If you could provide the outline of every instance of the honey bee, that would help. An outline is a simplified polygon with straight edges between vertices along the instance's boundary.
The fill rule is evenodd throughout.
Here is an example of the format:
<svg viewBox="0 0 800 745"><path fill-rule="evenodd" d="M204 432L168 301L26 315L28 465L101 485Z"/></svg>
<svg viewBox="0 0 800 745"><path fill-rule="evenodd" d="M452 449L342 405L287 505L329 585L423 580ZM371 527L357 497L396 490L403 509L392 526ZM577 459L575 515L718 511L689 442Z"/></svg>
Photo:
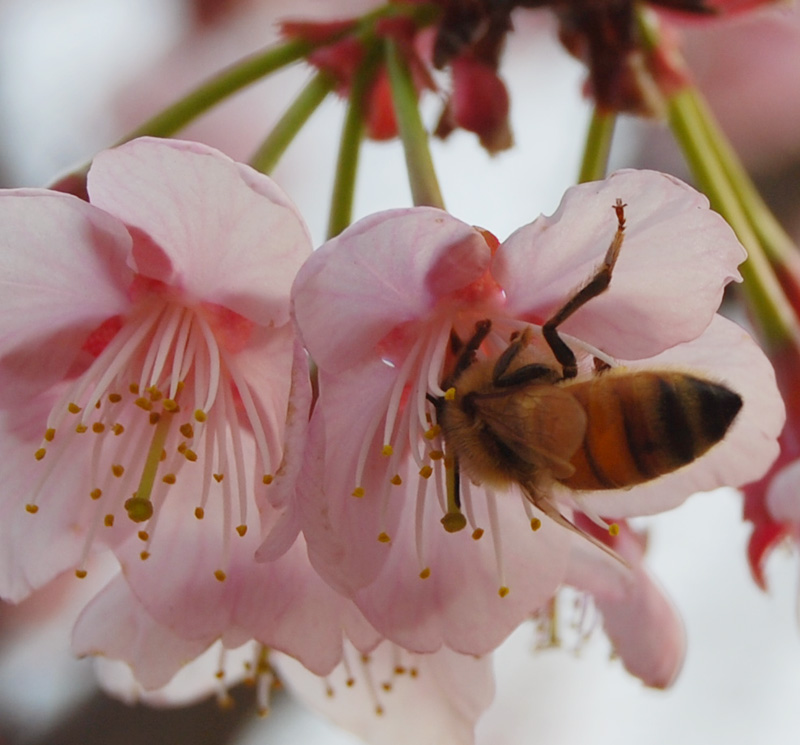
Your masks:
<svg viewBox="0 0 800 745"><path fill-rule="evenodd" d="M459 466L475 482L502 488L517 483L531 503L562 526L579 533L609 553L614 553L563 516L549 498L554 481L574 491L628 488L672 472L694 461L723 439L742 406L742 398L726 386L690 373L673 370L630 370L596 362L593 374L579 377L576 355L558 332L558 326L583 305L607 289L623 241L625 222L623 203L616 200L617 230L603 262L593 275L542 327L542 335L558 364L538 362L530 350L531 327L513 335L507 348L495 359L477 360L477 351L491 330L490 320L477 322L474 334L460 349L450 378L445 384L453 395L438 400L436 409L446 448L454 464L456 486Z"/></svg>

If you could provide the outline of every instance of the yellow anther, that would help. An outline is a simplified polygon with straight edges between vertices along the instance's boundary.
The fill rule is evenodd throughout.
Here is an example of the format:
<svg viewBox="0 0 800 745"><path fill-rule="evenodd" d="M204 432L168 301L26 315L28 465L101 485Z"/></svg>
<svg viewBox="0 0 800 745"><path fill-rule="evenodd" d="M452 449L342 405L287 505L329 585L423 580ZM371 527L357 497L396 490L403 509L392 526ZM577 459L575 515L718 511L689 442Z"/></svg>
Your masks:
<svg viewBox="0 0 800 745"><path fill-rule="evenodd" d="M207 419L207 413L200 409L196 409L194 413L194 419L198 422L205 422Z"/></svg>
<svg viewBox="0 0 800 745"><path fill-rule="evenodd" d="M222 473L216 473L212 474L213 477L217 483L221 483L224 478L224 474Z"/></svg>
<svg viewBox="0 0 800 745"><path fill-rule="evenodd" d="M157 425L160 420L161 416L159 412L150 412L149 415L149 423L152 425Z"/></svg>
<svg viewBox="0 0 800 745"><path fill-rule="evenodd" d="M92 424L92 431L95 433L103 433L105 430L105 425L101 422L96 422Z"/></svg>
<svg viewBox="0 0 800 745"><path fill-rule="evenodd" d="M243 537L246 534L247 530L247 526L243 524L240 525L236 527L236 531L239 535Z"/></svg>
<svg viewBox="0 0 800 745"><path fill-rule="evenodd" d="M430 577L431 576L431 572L430 568L427 567L421 571L419 575L420 579L426 579Z"/></svg>
<svg viewBox="0 0 800 745"><path fill-rule="evenodd" d="M449 512L439 520L447 532L452 533L458 532L465 528L467 524L467 520L463 514L459 512Z"/></svg>
<svg viewBox="0 0 800 745"><path fill-rule="evenodd" d="M399 474L395 474L390 480L390 481L393 485L398 486L402 484L402 479Z"/></svg>
<svg viewBox="0 0 800 745"><path fill-rule="evenodd" d="M533 517L530 522L531 528L533 531L537 531L541 528L542 524L541 520L539 518Z"/></svg>
<svg viewBox="0 0 800 745"><path fill-rule="evenodd" d="M407 670L404 666L400 665L396 665L394 668L394 673L397 675L401 675L406 674Z"/></svg>
<svg viewBox="0 0 800 745"><path fill-rule="evenodd" d="M25 510L31 514L35 514L37 513L39 509L37 505L28 503L30 504L25 505Z"/></svg>
<svg viewBox="0 0 800 745"><path fill-rule="evenodd" d="M179 404L173 399L166 398L162 401L162 405L165 411L169 412L174 413L180 410Z"/></svg>
<svg viewBox="0 0 800 745"><path fill-rule="evenodd" d="M204 509L201 507L197 507L194 512L196 518L199 519L203 519L204 517Z"/></svg>
<svg viewBox="0 0 800 745"><path fill-rule="evenodd" d="M167 473L162 478L162 482L170 485L176 483L176 475L173 473Z"/></svg>
<svg viewBox="0 0 800 745"><path fill-rule="evenodd" d="M432 450L429 454L430 459L434 461L440 460L444 458L444 453L440 450Z"/></svg>
<svg viewBox="0 0 800 745"><path fill-rule="evenodd" d="M214 575L217 580L221 582L225 581L226 577L226 573L224 571L220 570L215 570Z"/></svg>
<svg viewBox="0 0 800 745"><path fill-rule="evenodd" d="M612 523L609 527L608 531L610 536L615 537L619 535L620 529L619 525L616 523Z"/></svg>
<svg viewBox="0 0 800 745"><path fill-rule="evenodd" d="M45 457L46 453L47 452L45 448L40 448L35 451L34 455L35 459L40 461L41 460Z"/></svg>
<svg viewBox="0 0 800 745"><path fill-rule="evenodd" d="M185 387L185 383L182 379L180 382L179 380L176 386L176 394L180 394Z"/></svg>
<svg viewBox="0 0 800 745"><path fill-rule="evenodd" d="M484 534L484 529L480 528L476 528L473 532L471 537L475 540L479 540Z"/></svg>
<svg viewBox="0 0 800 745"><path fill-rule="evenodd" d="M142 409L149 412L152 408L152 403L149 399L142 397L138 397L134 402L135 405Z"/></svg>
<svg viewBox="0 0 800 745"><path fill-rule="evenodd" d="M165 449L162 449L159 459L161 462L165 461L167 457L167 454Z"/></svg>
<svg viewBox="0 0 800 745"><path fill-rule="evenodd" d="M121 477L124 473L125 469L121 464L113 464L111 467L112 474L117 478Z"/></svg>
<svg viewBox="0 0 800 745"><path fill-rule="evenodd" d="M450 401L454 400L456 394L456 390L454 387L450 387L444 394L444 398L446 401Z"/></svg>
<svg viewBox="0 0 800 745"><path fill-rule="evenodd" d="M140 554L140 559L144 561L148 559L150 555L149 551L143 550Z"/></svg>
<svg viewBox="0 0 800 745"><path fill-rule="evenodd" d="M498 591L498 595L502 598L506 597L508 595L510 591L508 587L506 586L501 586Z"/></svg>
<svg viewBox="0 0 800 745"><path fill-rule="evenodd" d="M114 403L119 403L122 399L122 398L121 394L117 393L109 393L108 398L109 402Z"/></svg>
<svg viewBox="0 0 800 745"><path fill-rule="evenodd" d="M194 436L194 432L192 424L187 422L181 425L179 429L182 435L187 439L192 439Z"/></svg>
<svg viewBox="0 0 800 745"><path fill-rule="evenodd" d="M56 432L57 431L53 428L48 428L45 433L44 436L44 440L48 442L52 442L54 439Z"/></svg>
<svg viewBox="0 0 800 745"><path fill-rule="evenodd" d="M378 541L384 543L389 543L391 540L390 536L386 533L385 532L381 532L378 537Z"/></svg>
<svg viewBox="0 0 800 745"><path fill-rule="evenodd" d="M139 385L136 383L131 383L129 386L129 391L133 394L135 395L139 393Z"/></svg>
<svg viewBox="0 0 800 745"><path fill-rule="evenodd" d="M114 515L112 514L107 514L104 518L104 525L107 527L112 527L114 524Z"/></svg>
<svg viewBox="0 0 800 745"><path fill-rule="evenodd" d="M67 408L70 413L75 414L79 413L81 411L81 407L74 403L69 403Z"/></svg>
<svg viewBox="0 0 800 745"><path fill-rule="evenodd" d="M193 462L197 461L198 457L196 453L192 449L187 448L183 454L188 461Z"/></svg>
<svg viewBox="0 0 800 745"><path fill-rule="evenodd" d="M149 538L149 534L145 531L139 531L137 534L138 538L143 541L147 541Z"/></svg>
<svg viewBox="0 0 800 745"><path fill-rule="evenodd" d="M361 487L359 486L354 489L351 496L359 498L363 498L365 494L365 490Z"/></svg>
<svg viewBox="0 0 800 745"><path fill-rule="evenodd" d="M99 488L95 488L90 492L90 496L93 500L97 500L101 498L102 494L102 490Z"/></svg>
<svg viewBox="0 0 800 745"><path fill-rule="evenodd" d="M101 407L101 403L100 400L97 400L95 404L95 408L98 409L102 408Z"/></svg>
<svg viewBox="0 0 800 745"><path fill-rule="evenodd" d="M262 478L262 483L266 485L273 483L274 477L273 475L269 474L265 474Z"/></svg>
<svg viewBox="0 0 800 745"><path fill-rule="evenodd" d="M429 440L433 440L440 434L441 428L437 423L428 429L424 434L424 437Z"/></svg>
<svg viewBox="0 0 800 745"><path fill-rule="evenodd" d="M381 684L382 689L386 692L390 692L392 689L392 684L388 681Z"/></svg>
<svg viewBox="0 0 800 745"><path fill-rule="evenodd" d="M147 389L150 397L150 400L154 402L160 401L163 397L163 393L155 386L151 386L151 387Z"/></svg>
<svg viewBox="0 0 800 745"><path fill-rule="evenodd" d="M112 430L114 434L114 435L118 436L122 434L125 430L123 425L119 423L117 423L113 425Z"/></svg>
<svg viewBox="0 0 800 745"><path fill-rule="evenodd" d="M419 474L422 478L429 479L433 472L433 468L429 465L425 465L419 470Z"/></svg>
<svg viewBox="0 0 800 745"><path fill-rule="evenodd" d="M130 519L134 522L144 522L152 517L153 511L152 503L149 499L134 496L124 502L124 507L127 512Z"/></svg>
<svg viewBox="0 0 800 745"><path fill-rule="evenodd" d="M75 576L80 579L84 579L87 575L87 571L84 569L79 569L75 570Z"/></svg>
<svg viewBox="0 0 800 745"><path fill-rule="evenodd" d="M384 712L384 710L382 706L378 705L375 708L375 714L378 716L383 716Z"/></svg>
<svg viewBox="0 0 800 745"><path fill-rule="evenodd" d="M82 424L78 424L75 429L76 433L80 434L85 433L88 429L87 425Z"/></svg>
<svg viewBox="0 0 800 745"><path fill-rule="evenodd" d="M382 455L387 456L391 456L393 453L393 448L391 444L385 444L382 449Z"/></svg>
<svg viewBox="0 0 800 745"><path fill-rule="evenodd" d="M189 445L185 442L181 442L177 447L177 451L182 454L187 450L188 446Z"/></svg>

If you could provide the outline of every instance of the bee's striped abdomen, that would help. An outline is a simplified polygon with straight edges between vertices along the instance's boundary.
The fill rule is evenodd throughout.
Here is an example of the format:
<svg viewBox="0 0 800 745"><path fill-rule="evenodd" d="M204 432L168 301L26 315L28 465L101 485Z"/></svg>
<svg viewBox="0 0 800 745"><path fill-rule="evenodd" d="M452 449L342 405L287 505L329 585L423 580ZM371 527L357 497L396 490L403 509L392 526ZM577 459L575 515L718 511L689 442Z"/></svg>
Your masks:
<svg viewBox="0 0 800 745"><path fill-rule="evenodd" d="M671 472L695 460L723 438L742 405L740 396L723 385L675 371L653 372L620 371L604 373L588 381L572 383L565 386L586 410L588 423L582 446L571 460L576 472L562 483L570 488L587 490L618 488L632 486Z"/></svg>

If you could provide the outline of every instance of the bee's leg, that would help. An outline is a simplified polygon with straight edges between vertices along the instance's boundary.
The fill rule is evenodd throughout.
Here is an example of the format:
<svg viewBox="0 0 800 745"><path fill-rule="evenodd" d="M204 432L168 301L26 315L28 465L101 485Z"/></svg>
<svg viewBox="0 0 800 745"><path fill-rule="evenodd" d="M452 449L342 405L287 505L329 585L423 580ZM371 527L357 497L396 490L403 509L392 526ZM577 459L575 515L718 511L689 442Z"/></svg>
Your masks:
<svg viewBox="0 0 800 745"><path fill-rule="evenodd" d="M455 334L451 338L451 346L458 356L451 374L442 384L443 389L447 390L460 375L465 370L472 365L475 360L476 352L488 335L491 329L491 320L487 319L476 322L475 331L470 339L460 347L456 347L456 343L461 341Z"/></svg>
<svg viewBox="0 0 800 745"><path fill-rule="evenodd" d="M618 222L617 230L602 263L586 284L580 288L543 326L542 331L544 337L563 369L563 379L574 378L577 374L577 364L574 352L563 340L556 329L576 311L591 299L598 296L608 288L624 237L625 224L624 205L621 200L617 198L614 208Z"/></svg>
<svg viewBox="0 0 800 745"><path fill-rule="evenodd" d="M593 545L597 547L616 560L627 566L629 564L620 555L604 543L580 528L567 518L549 501L548 496L539 492L528 485L523 485L523 492L532 504L559 525L589 541Z"/></svg>

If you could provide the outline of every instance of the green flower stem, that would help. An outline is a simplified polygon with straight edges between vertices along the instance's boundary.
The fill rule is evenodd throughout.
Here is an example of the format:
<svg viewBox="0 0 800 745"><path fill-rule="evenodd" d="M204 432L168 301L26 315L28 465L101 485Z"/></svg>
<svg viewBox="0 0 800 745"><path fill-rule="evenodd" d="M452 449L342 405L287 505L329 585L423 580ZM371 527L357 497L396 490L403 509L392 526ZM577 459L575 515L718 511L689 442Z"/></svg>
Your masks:
<svg viewBox="0 0 800 745"><path fill-rule="evenodd" d="M772 262L797 267L800 259L795 243L782 227L762 198L702 95L697 90L688 90L687 95L688 102L694 106L697 119L704 127L708 140L712 143L717 157L753 228L760 240L768 257Z"/></svg>
<svg viewBox="0 0 800 745"><path fill-rule="evenodd" d="M418 106L416 91L410 71L404 58L393 41L389 40L386 44L386 59L395 113L404 149L413 202L416 206L427 205L444 209L444 204L428 144L428 134L423 125Z"/></svg>
<svg viewBox="0 0 800 745"><path fill-rule="evenodd" d="M671 128L700 188L709 198L713 207L727 220L748 252L748 259L740 268L744 281L744 287L750 306L761 326L764 338L769 344L781 345L789 340L800 340L800 324L772 268L759 238L730 181L704 123L698 115L693 92L687 87L668 98L668 109Z"/></svg>
<svg viewBox="0 0 800 745"><path fill-rule="evenodd" d="M328 228L328 239L336 236L351 223L357 171L366 113L366 100L370 87L374 80L380 56L380 44L375 42L368 48L364 59L353 80L339 147Z"/></svg>
<svg viewBox="0 0 800 745"><path fill-rule="evenodd" d="M249 56L225 69L207 81L183 98L168 107L123 137L117 144L123 143L140 136L168 137L184 127L197 117L227 97L254 82L308 55L318 45L302 40L292 40L271 47Z"/></svg>
<svg viewBox="0 0 800 745"><path fill-rule="evenodd" d="M313 77L286 111L252 157L250 164L258 170L264 173L270 173L294 138L322 102L333 89L336 81L332 75L322 72Z"/></svg>
<svg viewBox="0 0 800 745"><path fill-rule="evenodd" d="M607 174L608 160L616 122L616 114L612 112L601 113L596 107L592 114L578 180L581 183L603 179Z"/></svg>

